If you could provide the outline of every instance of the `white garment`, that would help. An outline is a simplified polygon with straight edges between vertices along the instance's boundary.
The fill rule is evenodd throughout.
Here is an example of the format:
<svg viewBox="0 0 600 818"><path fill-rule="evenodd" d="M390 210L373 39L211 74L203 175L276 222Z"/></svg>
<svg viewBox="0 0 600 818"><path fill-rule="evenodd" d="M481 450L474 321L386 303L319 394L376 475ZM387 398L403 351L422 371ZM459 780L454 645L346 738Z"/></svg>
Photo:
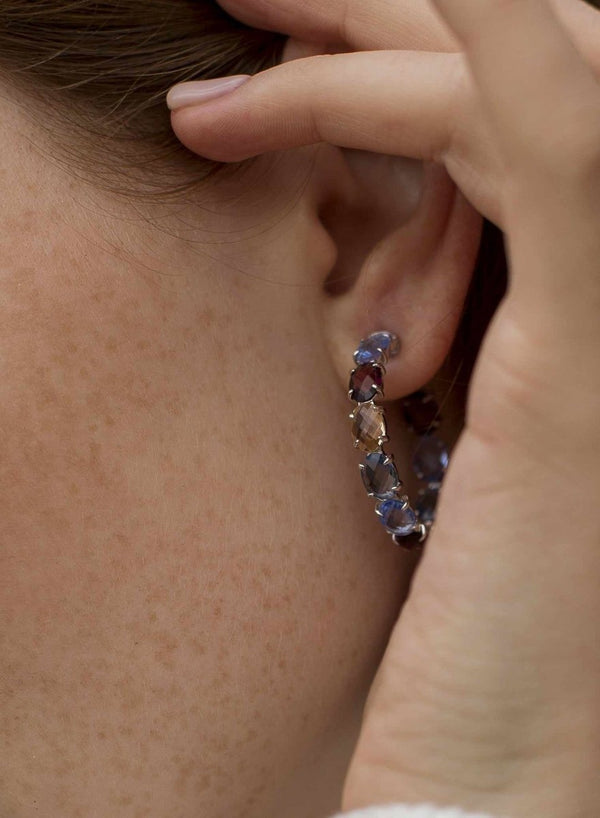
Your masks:
<svg viewBox="0 0 600 818"><path fill-rule="evenodd" d="M490 814L465 812L458 807L444 807L436 806L430 803L421 804L392 804L380 806L375 806L349 812L339 813L330 818L495 818Z"/></svg>

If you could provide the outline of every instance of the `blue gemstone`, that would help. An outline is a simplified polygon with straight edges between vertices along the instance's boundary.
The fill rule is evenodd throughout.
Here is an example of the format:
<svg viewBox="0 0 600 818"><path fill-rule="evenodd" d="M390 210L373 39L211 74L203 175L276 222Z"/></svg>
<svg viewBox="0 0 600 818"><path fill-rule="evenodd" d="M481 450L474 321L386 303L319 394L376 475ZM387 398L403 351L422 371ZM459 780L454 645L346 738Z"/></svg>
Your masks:
<svg viewBox="0 0 600 818"><path fill-rule="evenodd" d="M441 439L434 435L420 437L414 453L412 461L412 467L418 478L430 482L439 482L442 480L449 463L449 455L448 450L445 444Z"/></svg>
<svg viewBox="0 0 600 818"><path fill-rule="evenodd" d="M396 336L387 332L378 332L361 341L357 350L354 355L354 359L357 364L376 363L383 363L387 358L396 354L399 348L399 343Z"/></svg>
<svg viewBox="0 0 600 818"><path fill-rule="evenodd" d="M385 526L389 533L401 536L405 536L413 532L417 524L417 520L415 514L406 501L395 499L388 499L381 503L376 510L381 519L382 524Z"/></svg>
<svg viewBox="0 0 600 818"><path fill-rule="evenodd" d="M368 337L367 341L374 344L385 352L387 356L393 356L397 354L399 350L399 341L396 335L392 333L383 331L385 332L377 332L372 334Z"/></svg>
<svg viewBox="0 0 600 818"><path fill-rule="evenodd" d="M384 361L385 355L378 348L361 344L354 355L354 361L359 365L370 363L379 363Z"/></svg>
<svg viewBox="0 0 600 818"><path fill-rule="evenodd" d="M429 486L419 491L415 505L415 510L420 522L432 524L435 519L436 508L439 495L439 489L435 486Z"/></svg>
<svg viewBox="0 0 600 818"><path fill-rule="evenodd" d="M399 489L402 485L397 470L391 458L383 452L375 452L368 454L365 458L365 463L360 465L362 479L368 493L373 495L379 499L386 499L394 496L394 489Z"/></svg>

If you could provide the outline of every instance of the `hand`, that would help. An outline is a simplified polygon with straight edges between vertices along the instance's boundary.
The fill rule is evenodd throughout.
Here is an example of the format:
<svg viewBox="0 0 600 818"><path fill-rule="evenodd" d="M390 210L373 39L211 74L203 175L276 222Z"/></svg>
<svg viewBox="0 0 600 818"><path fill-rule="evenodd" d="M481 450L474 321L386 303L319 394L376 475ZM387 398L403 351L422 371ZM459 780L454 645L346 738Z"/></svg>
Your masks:
<svg viewBox="0 0 600 818"><path fill-rule="evenodd" d="M560 17L545 0L436 0L436 6L464 50L461 54L380 52L309 58L260 74L226 98L174 113L174 126L187 145L212 158L231 159L317 140L441 162L474 204L496 216L506 232L510 266L510 288L485 338L471 386L466 424L446 478L436 522L367 702L359 741L346 779L343 809L396 801L454 804L518 818L594 818L600 802L600 517L600 367L597 361L600 337L600 92L598 64L574 18L585 10L575 2L561 5ZM380 20L382 42L391 47L388 18ZM599 13L586 8L590 28L598 32Z"/></svg>
<svg viewBox="0 0 600 818"><path fill-rule="evenodd" d="M428 4L414 2L326 0L264 2L260 0L226 0L223 5L243 20L267 28L276 28L300 37L312 37L328 43L331 49L353 48L359 53L314 56L289 62L259 74L232 95L202 106L185 108L173 113L173 126L178 137L191 150L210 159L228 162L242 160L265 152L325 141L339 146L442 162L450 176L478 211L504 229L505 223L501 209L501 191L505 173L488 120L480 116L478 95L463 54L451 52L460 45ZM554 0L558 14L592 69L600 76L600 14L581 0ZM543 139L560 141L564 132L563 124L551 110ZM393 50L367 52L363 49L419 48L419 51Z"/></svg>

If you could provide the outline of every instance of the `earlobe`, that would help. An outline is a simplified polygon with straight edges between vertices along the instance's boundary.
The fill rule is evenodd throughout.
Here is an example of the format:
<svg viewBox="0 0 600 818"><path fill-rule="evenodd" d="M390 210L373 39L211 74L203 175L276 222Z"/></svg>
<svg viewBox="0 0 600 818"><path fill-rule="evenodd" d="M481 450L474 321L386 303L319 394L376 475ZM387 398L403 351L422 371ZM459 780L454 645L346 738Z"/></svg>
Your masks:
<svg viewBox="0 0 600 818"><path fill-rule="evenodd" d="M420 190L415 194L415 175L382 178L373 185L362 203L364 217L362 223L347 205L329 209L325 225L338 247L338 259L334 273L324 285L323 322L333 360L342 384L346 384L353 352L361 338L379 330L393 331L402 341L401 353L388 363L385 399L396 399L415 391L428 382L441 367L452 345L476 262L484 219L462 195L441 165L425 162L420 177ZM345 285L332 288L332 281L345 280ZM394 197L395 205L390 209L390 196Z"/></svg>

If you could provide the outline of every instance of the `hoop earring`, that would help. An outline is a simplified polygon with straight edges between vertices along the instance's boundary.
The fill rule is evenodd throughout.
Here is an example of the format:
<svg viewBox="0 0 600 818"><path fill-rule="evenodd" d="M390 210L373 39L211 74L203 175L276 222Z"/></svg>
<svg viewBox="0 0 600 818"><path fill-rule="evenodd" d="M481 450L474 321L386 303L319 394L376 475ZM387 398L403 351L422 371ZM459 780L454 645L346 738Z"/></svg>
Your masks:
<svg viewBox="0 0 600 818"><path fill-rule="evenodd" d="M378 331L362 339L353 356L356 367L351 371L348 397L357 404L350 416L355 447L365 452L364 462L359 465L363 483L369 496L377 500L375 512L395 543L408 550L422 549L435 521L435 512L442 483L450 459L447 445L433 433L440 425L439 409L433 393L421 389L402 400L404 416L410 429L418 438L411 465L418 479L426 483L420 490L414 508L406 495L392 455L385 452L382 445L388 441L384 407L376 404L374 399L384 397L383 385L386 361L400 352L399 336L387 331Z"/></svg>

